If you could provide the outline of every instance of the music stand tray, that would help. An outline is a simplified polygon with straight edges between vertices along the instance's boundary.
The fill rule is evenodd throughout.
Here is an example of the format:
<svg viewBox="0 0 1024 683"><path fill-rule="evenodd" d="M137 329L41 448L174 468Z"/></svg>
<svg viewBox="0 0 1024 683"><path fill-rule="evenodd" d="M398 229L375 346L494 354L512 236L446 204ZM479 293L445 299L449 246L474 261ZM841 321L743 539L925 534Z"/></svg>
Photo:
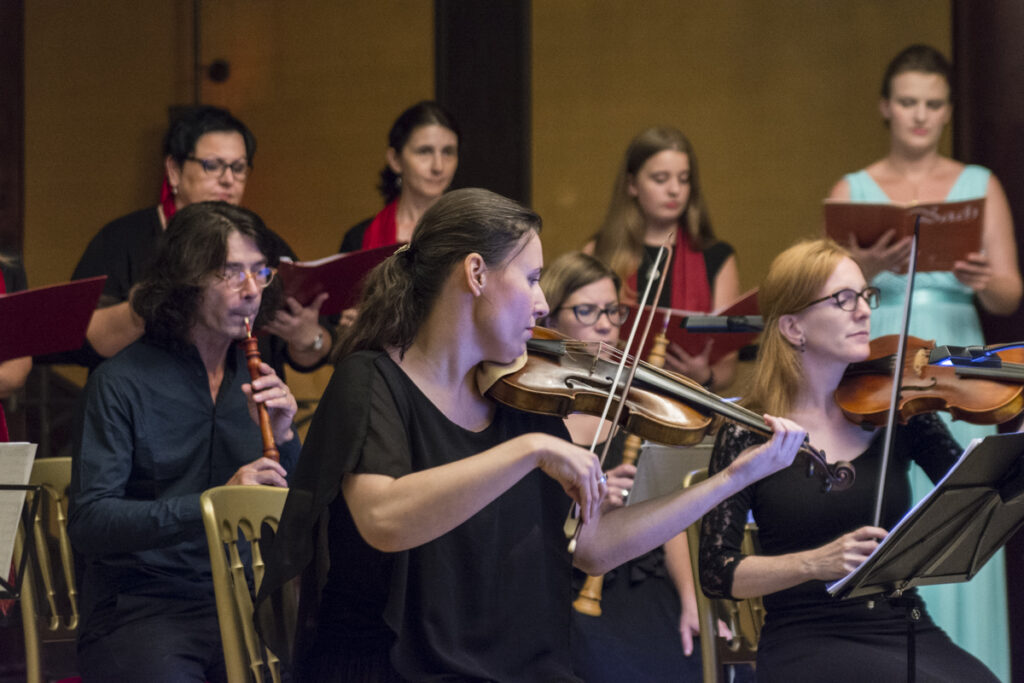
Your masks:
<svg viewBox="0 0 1024 683"><path fill-rule="evenodd" d="M915 586L962 582L971 579L1024 523L1024 432L991 436L972 442L935 488L907 513L863 564L844 578L826 586L831 595L843 599L880 594L896 598Z"/></svg>

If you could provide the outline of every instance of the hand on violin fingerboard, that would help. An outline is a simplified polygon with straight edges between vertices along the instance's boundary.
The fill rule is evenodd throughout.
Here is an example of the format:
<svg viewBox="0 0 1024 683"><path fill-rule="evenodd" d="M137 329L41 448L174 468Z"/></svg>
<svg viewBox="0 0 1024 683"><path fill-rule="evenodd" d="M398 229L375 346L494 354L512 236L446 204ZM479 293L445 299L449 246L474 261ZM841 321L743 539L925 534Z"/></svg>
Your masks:
<svg viewBox="0 0 1024 683"><path fill-rule="evenodd" d="M765 422L772 429L773 435L767 442L747 449L728 467L730 472L748 485L790 465L793 461L797 452L805 442L808 433L799 425L789 419L764 415Z"/></svg>

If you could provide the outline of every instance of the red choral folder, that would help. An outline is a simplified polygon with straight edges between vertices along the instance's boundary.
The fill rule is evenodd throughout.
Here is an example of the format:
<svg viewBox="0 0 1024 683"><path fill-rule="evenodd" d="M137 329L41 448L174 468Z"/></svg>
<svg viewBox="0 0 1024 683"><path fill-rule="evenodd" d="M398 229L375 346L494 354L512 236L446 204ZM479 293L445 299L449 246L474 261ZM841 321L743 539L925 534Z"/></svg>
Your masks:
<svg viewBox="0 0 1024 683"><path fill-rule="evenodd" d="M710 361L713 365L724 356L754 342L759 333L755 332L728 332L702 333L690 332L683 328L685 318L691 315L746 316L758 315L759 311L757 304L757 287L745 293L737 300L723 308L709 314L666 308L656 308L656 316L640 357L646 360L649 356L654 338L663 325L669 341L681 346L689 355L698 355L709 340L714 340L710 355ZM637 306L631 304L628 318L620 329L620 339L627 340L637 312ZM652 307L645 306L642 324L646 321ZM641 331L637 331L637 340Z"/></svg>
<svg viewBox="0 0 1024 683"><path fill-rule="evenodd" d="M0 296L0 320L2 324L0 335L0 362L15 358L42 355L77 349L84 343L87 326L96 307L107 276L106 275L37 288Z"/></svg>
<svg viewBox="0 0 1024 683"><path fill-rule="evenodd" d="M337 254L314 261L302 262L281 261L278 266L278 275L282 281L285 295L293 297L304 306L308 305L321 293L327 291L329 296L320 309L320 315L334 315L354 306L359 298L362 280L377 265L397 250L401 246L396 244L368 250Z"/></svg>
<svg viewBox="0 0 1024 683"><path fill-rule="evenodd" d="M865 203L826 199L824 205L826 233L841 245L847 245L851 234L855 236L860 247L865 248L875 243L882 234L891 229L895 231L895 241L913 234L916 217L921 215L917 268L918 272L951 270L954 262L963 259L967 253L980 251L985 202L984 197L965 201L922 204Z"/></svg>

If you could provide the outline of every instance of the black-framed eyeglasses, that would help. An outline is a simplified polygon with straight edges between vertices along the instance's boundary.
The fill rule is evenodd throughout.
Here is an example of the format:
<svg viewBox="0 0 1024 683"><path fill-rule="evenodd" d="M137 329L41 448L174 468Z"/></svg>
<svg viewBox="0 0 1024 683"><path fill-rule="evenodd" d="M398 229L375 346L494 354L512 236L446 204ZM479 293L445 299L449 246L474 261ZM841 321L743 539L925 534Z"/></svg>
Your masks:
<svg viewBox="0 0 1024 683"><path fill-rule="evenodd" d="M213 175L219 178L223 176L227 169L230 169L236 180L244 180L250 168L248 161L244 160L239 160L229 163L220 158L208 159L202 159L192 156L188 156L185 160L195 162L199 164L207 175Z"/></svg>
<svg viewBox="0 0 1024 683"><path fill-rule="evenodd" d="M254 271L250 271L239 268L226 267L220 276L232 291L241 291L245 286L247 280L251 278L254 284L260 289L265 289L272 281L276 272L275 268L265 266Z"/></svg>
<svg viewBox="0 0 1024 683"><path fill-rule="evenodd" d="M801 311L809 307L832 298L838 307L842 310L851 312L857 309L858 299L862 298L870 309L877 309L880 302L880 290L875 287L867 287L860 292L847 288L810 302L802 307Z"/></svg>
<svg viewBox="0 0 1024 683"><path fill-rule="evenodd" d="M629 307L624 304L612 305L605 307L595 304L580 304L572 306L562 306L551 313L554 314L567 309L572 310L575 317L580 324L587 326L591 326L597 323L602 314L607 316L610 323L617 327L622 325L628 317Z"/></svg>

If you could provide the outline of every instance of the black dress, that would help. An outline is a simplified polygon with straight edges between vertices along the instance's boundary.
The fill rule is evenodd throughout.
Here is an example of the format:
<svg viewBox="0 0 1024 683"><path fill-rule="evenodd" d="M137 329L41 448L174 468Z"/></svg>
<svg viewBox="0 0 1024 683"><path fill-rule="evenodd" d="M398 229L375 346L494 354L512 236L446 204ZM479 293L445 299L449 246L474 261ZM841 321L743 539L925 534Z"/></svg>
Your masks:
<svg viewBox="0 0 1024 683"><path fill-rule="evenodd" d="M602 614L596 617L572 611L572 650L575 673L589 683L620 683L624 681L671 682L703 680L699 640L695 638L693 655L684 655L679 627L681 616L680 598L665 565L663 548L659 547L604 574L601 601ZM613 442L603 468L607 472L621 464L625 433L620 431ZM587 577L582 571L574 570L574 590L578 593Z"/></svg>
<svg viewBox="0 0 1024 683"><path fill-rule="evenodd" d="M492 423L481 432L470 432L449 421L385 353L360 351L340 361L312 422L269 560L260 600L264 606L288 577L304 570L303 591L314 585L322 587L319 595L304 593L300 610L303 625L294 656L298 680L321 681L438 680L573 681L569 651L570 558L561 528L570 503L559 484L536 469L463 524L433 541L407 551L386 554L369 546L358 533L338 485L346 472L377 473L395 477L462 459L525 433L540 431L568 437L561 420L497 407ZM256 619L277 653L289 656L287 645L280 642L265 618Z"/></svg>
<svg viewBox="0 0 1024 683"><path fill-rule="evenodd" d="M763 597L767 615L758 648L757 677L759 681L825 680L836 681L885 681L906 679L907 628L905 615L879 596L838 600L829 595L823 581L810 581ZM852 530L873 523L876 485L880 469L883 443L880 433L854 462L857 480L848 491L823 493L818 479L808 477L798 463L744 489L709 512L703 519L700 552L700 577L705 593L712 597L731 597L733 574L742 555L739 548L748 511L752 511L759 528L759 539L763 555L781 555L817 548ZM937 416L921 415L898 430L887 473L881 527L891 529L911 505L908 475L911 460L917 462L934 482L943 476L960 454L960 449ZM955 645L931 620L921 603L923 616L916 625L917 681L997 681L981 662ZM708 471L720 472L747 447L764 441L764 437L730 424L719 433Z"/></svg>

